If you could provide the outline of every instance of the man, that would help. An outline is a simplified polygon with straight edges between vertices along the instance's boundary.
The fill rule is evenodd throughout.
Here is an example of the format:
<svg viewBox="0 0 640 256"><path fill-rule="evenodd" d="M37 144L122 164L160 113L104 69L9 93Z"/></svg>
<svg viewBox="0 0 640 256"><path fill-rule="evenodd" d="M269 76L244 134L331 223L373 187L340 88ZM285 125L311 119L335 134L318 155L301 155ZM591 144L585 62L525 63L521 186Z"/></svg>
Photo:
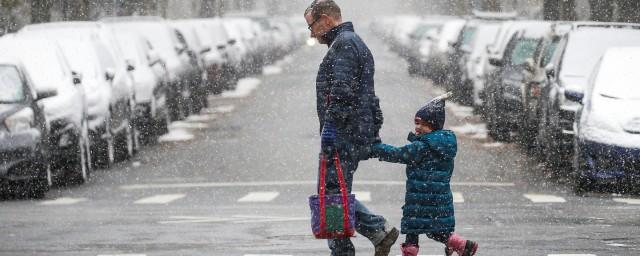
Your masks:
<svg viewBox="0 0 640 256"><path fill-rule="evenodd" d="M382 124L382 113L374 89L374 62L370 51L360 37L355 33L351 22L342 22L340 7L332 0L315 0L304 14L312 38L316 38L320 43L328 45L329 49L320 66L316 80L317 108L321 129L322 153L331 155L335 150L339 153L348 191L351 191L353 176L358 166L359 161L369 159L370 147L374 142L379 141L378 132ZM370 240L375 247L375 256L387 256L391 247L400 233L396 228L387 229L384 217L371 213L361 202L355 201L356 219L356 231ZM355 249L350 239L329 239L328 244L333 256L344 256L355 255ZM336 170L333 161L327 161L327 193L340 193Z"/></svg>

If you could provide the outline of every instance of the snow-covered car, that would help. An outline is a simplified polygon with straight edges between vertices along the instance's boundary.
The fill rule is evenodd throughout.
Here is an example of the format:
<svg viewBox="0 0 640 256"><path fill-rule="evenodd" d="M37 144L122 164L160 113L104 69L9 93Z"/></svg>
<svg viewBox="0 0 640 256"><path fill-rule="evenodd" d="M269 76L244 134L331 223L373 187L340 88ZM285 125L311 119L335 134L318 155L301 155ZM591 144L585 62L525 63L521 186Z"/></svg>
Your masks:
<svg viewBox="0 0 640 256"><path fill-rule="evenodd" d="M90 106L89 121L89 127L92 139L92 154L97 163L106 167L116 160L122 160L132 157L136 149L138 139L133 127L135 102L134 85L130 72L135 68L125 62L119 47L109 29L97 22L57 22L28 25L19 31L18 36L27 38L52 39L58 42L69 62L72 69L82 72L85 86L91 81L92 85L103 90L108 90L108 93L98 94L89 89L85 90L87 94L87 102L95 101L102 103L99 110L92 110ZM76 57L80 52L69 45L81 47L72 41L87 44L83 47L85 56Z"/></svg>
<svg viewBox="0 0 640 256"><path fill-rule="evenodd" d="M38 102L48 97L55 96L55 90L36 92L19 60L7 57L0 57L0 191L17 191L16 186L23 186L19 191L23 194L37 198L43 198L49 189L51 182L48 164L49 155L46 146L48 142L48 134L44 111Z"/></svg>
<svg viewBox="0 0 640 256"><path fill-rule="evenodd" d="M114 33L115 39L122 50L123 55L127 62L136 68L130 72L133 78L135 94L135 124L136 130L140 132L140 139L146 143L151 143L154 137L158 136L167 132L170 120L167 102L168 94L168 84L167 71L161 64L157 52L151 49L150 43L143 37L135 34L127 33Z"/></svg>
<svg viewBox="0 0 640 256"><path fill-rule="evenodd" d="M628 182L638 179L640 167L640 87L638 83L640 75L636 68L640 65L640 47L616 47L608 49L594 69L584 90L568 89L564 91L565 98L579 104L576 119L573 125L576 133L574 141L574 159L573 163L576 192L583 192L596 183L605 182L620 189L623 185L632 185Z"/></svg>
<svg viewBox="0 0 640 256"><path fill-rule="evenodd" d="M237 72L237 77L244 77L251 71L247 69L248 65L247 62L250 61L250 49L247 43L244 39L242 33L238 27L237 23L233 20L225 17L222 21L223 26L228 36L229 52L229 60L232 65Z"/></svg>
<svg viewBox="0 0 640 256"><path fill-rule="evenodd" d="M458 69L458 57L455 49L458 45L461 38L460 35L463 28L467 21L462 19L451 19L444 23L438 35L438 37L431 46L429 62L427 65L427 69L431 79L432 79L437 83L449 83L454 77L455 75L460 73L455 71Z"/></svg>
<svg viewBox="0 0 640 256"><path fill-rule="evenodd" d="M88 164L91 157L89 146L88 110L85 93L85 89L78 77L74 74L57 44L53 40L39 39L22 39L18 37L11 37L0 40L0 56L15 58L21 62L33 85L36 92L47 91L55 91L57 95L40 101L43 106L48 128L48 139L47 146L51 161L52 176L64 183L85 183L92 167Z"/></svg>
<svg viewBox="0 0 640 256"><path fill-rule="evenodd" d="M141 16L119 17L115 17L105 18L100 21L118 33L130 33L142 36L150 42L153 48L161 58L163 65L168 69L169 87L169 92L168 103L172 121L184 118L189 114L190 106L192 92L189 92L190 76L193 72L186 45L180 43L175 33L165 20L159 17Z"/></svg>
<svg viewBox="0 0 640 256"><path fill-rule="evenodd" d="M462 59L464 61L463 76L463 89L471 93L471 103L474 109L480 109L483 103L479 93L484 90L484 85L483 81L484 75L481 65L482 61L487 57L486 50L487 46L492 42L497 34L499 26L499 23L486 23L478 26L471 44L467 57Z"/></svg>
<svg viewBox="0 0 640 256"><path fill-rule="evenodd" d="M493 79L489 80L485 89L485 104L484 111L487 122L487 126L490 136L496 140L504 140L508 138L511 132L517 132L522 125L523 115L523 95L524 87L523 83L527 62L530 59L534 58L537 50L544 39L551 31L551 23L543 21L536 22L527 22L524 28L516 30L507 44L502 56L499 61L494 59L491 63L498 68L494 71Z"/></svg>
<svg viewBox="0 0 640 256"><path fill-rule="evenodd" d="M551 61L546 67L547 83L543 86L539 105L540 109L540 121L537 139L540 152L548 163L558 165L566 163L565 159L573 153L573 124L576 110L580 105L571 101L567 101L564 94L565 90L581 91L586 87L588 78L597 62L608 48L615 47L636 46L640 45L640 24L620 23L613 23L580 22L571 24L571 29L560 41Z"/></svg>

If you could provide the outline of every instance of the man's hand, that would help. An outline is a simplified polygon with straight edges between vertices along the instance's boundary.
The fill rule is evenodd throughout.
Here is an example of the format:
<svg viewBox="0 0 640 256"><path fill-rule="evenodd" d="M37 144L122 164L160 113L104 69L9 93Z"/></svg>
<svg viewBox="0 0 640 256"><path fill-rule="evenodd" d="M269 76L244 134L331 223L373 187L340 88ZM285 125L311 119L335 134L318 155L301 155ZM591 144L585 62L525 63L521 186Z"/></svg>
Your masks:
<svg viewBox="0 0 640 256"><path fill-rule="evenodd" d="M335 144L336 136L337 131L334 125L330 122L325 122L321 133L321 146L324 151L328 148L332 148Z"/></svg>

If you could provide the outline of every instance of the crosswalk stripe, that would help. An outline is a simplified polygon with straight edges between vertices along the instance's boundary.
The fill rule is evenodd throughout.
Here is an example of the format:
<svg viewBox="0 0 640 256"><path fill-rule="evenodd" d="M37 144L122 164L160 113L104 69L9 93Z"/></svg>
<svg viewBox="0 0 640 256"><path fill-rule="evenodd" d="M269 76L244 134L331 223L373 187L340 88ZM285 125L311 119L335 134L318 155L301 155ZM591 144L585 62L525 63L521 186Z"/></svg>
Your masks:
<svg viewBox="0 0 640 256"><path fill-rule="evenodd" d="M549 254L546 256L597 256L594 254Z"/></svg>
<svg viewBox="0 0 640 256"><path fill-rule="evenodd" d="M456 203L464 203L464 198L462 194L463 193L457 192L452 192L453 196L453 202Z"/></svg>
<svg viewBox="0 0 640 256"><path fill-rule="evenodd" d="M613 198L613 201L621 203L632 204L640 204L640 199L628 198Z"/></svg>
<svg viewBox="0 0 640 256"><path fill-rule="evenodd" d="M534 203L563 203L567 201L564 198L552 195L538 194L524 194L524 198L525 197Z"/></svg>
<svg viewBox="0 0 640 256"><path fill-rule="evenodd" d="M146 254L98 254L100 255L96 255L99 256L146 256Z"/></svg>
<svg viewBox="0 0 640 256"><path fill-rule="evenodd" d="M238 200L238 202L269 202L273 200L277 197L278 197L280 193L271 191L272 192L251 192L246 195Z"/></svg>
<svg viewBox="0 0 640 256"><path fill-rule="evenodd" d="M289 255L275 254L244 254L244 256L291 256L293 255Z"/></svg>
<svg viewBox="0 0 640 256"><path fill-rule="evenodd" d="M75 204L81 202L87 201L87 199L85 198L74 198L66 197L63 197L55 199L51 200L49 200L39 203L42 205L70 205Z"/></svg>
<svg viewBox="0 0 640 256"><path fill-rule="evenodd" d="M367 191L352 191L353 194L355 194L357 200L361 202L370 202L371 200L371 193Z"/></svg>
<svg viewBox="0 0 640 256"><path fill-rule="evenodd" d="M171 202L185 197L185 194L164 194L162 195L157 195L140 199L134 202L134 204L167 204Z"/></svg>

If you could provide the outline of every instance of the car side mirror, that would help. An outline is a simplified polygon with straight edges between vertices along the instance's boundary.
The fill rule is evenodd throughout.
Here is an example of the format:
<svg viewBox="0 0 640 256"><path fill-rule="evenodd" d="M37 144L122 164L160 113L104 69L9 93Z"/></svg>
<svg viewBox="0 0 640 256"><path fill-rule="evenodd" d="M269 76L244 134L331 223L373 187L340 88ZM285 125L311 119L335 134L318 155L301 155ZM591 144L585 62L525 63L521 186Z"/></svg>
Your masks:
<svg viewBox="0 0 640 256"><path fill-rule="evenodd" d="M237 43L237 40L235 39L230 39L229 41L228 39L228 44L231 45L233 45Z"/></svg>
<svg viewBox="0 0 640 256"><path fill-rule="evenodd" d="M174 47L176 51L178 54L179 55L180 55L185 52L185 50L188 48L183 44L177 43Z"/></svg>
<svg viewBox="0 0 640 256"><path fill-rule="evenodd" d="M72 83L75 85L80 85L82 82L82 74L75 71L73 71L71 72L72 78Z"/></svg>
<svg viewBox="0 0 640 256"><path fill-rule="evenodd" d="M549 63L549 64L545 66L545 73L548 79L552 79L555 78L555 66L551 63Z"/></svg>
<svg viewBox="0 0 640 256"><path fill-rule="evenodd" d="M155 51L149 51L147 54L147 59L149 63L149 66L153 66L159 63L160 62L160 58L157 52Z"/></svg>
<svg viewBox="0 0 640 256"><path fill-rule="evenodd" d="M36 95L37 99L35 100L39 100L56 96L57 94L57 90L55 89L49 89L45 90L37 91Z"/></svg>
<svg viewBox="0 0 640 256"><path fill-rule="evenodd" d="M533 73L535 70L535 66L533 58L527 58L524 63L524 66L525 70L526 70Z"/></svg>
<svg viewBox="0 0 640 256"><path fill-rule="evenodd" d="M226 45L218 45L217 48L219 50L224 50L226 47Z"/></svg>
<svg viewBox="0 0 640 256"><path fill-rule="evenodd" d="M113 81L115 77L115 71L111 68L107 68L105 72L105 79L108 81Z"/></svg>
<svg viewBox="0 0 640 256"><path fill-rule="evenodd" d="M584 94L585 93L571 90L565 90L564 93L565 98L568 100L582 104L584 96Z"/></svg>
<svg viewBox="0 0 640 256"><path fill-rule="evenodd" d="M207 46L200 50L200 54L202 54L207 53L211 51L211 47L209 47Z"/></svg>
<svg viewBox="0 0 640 256"><path fill-rule="evenodd" d="M500 67L503 66L503 61L500 59L492 57L489 58L489 63L494 66Z"/></svg>

